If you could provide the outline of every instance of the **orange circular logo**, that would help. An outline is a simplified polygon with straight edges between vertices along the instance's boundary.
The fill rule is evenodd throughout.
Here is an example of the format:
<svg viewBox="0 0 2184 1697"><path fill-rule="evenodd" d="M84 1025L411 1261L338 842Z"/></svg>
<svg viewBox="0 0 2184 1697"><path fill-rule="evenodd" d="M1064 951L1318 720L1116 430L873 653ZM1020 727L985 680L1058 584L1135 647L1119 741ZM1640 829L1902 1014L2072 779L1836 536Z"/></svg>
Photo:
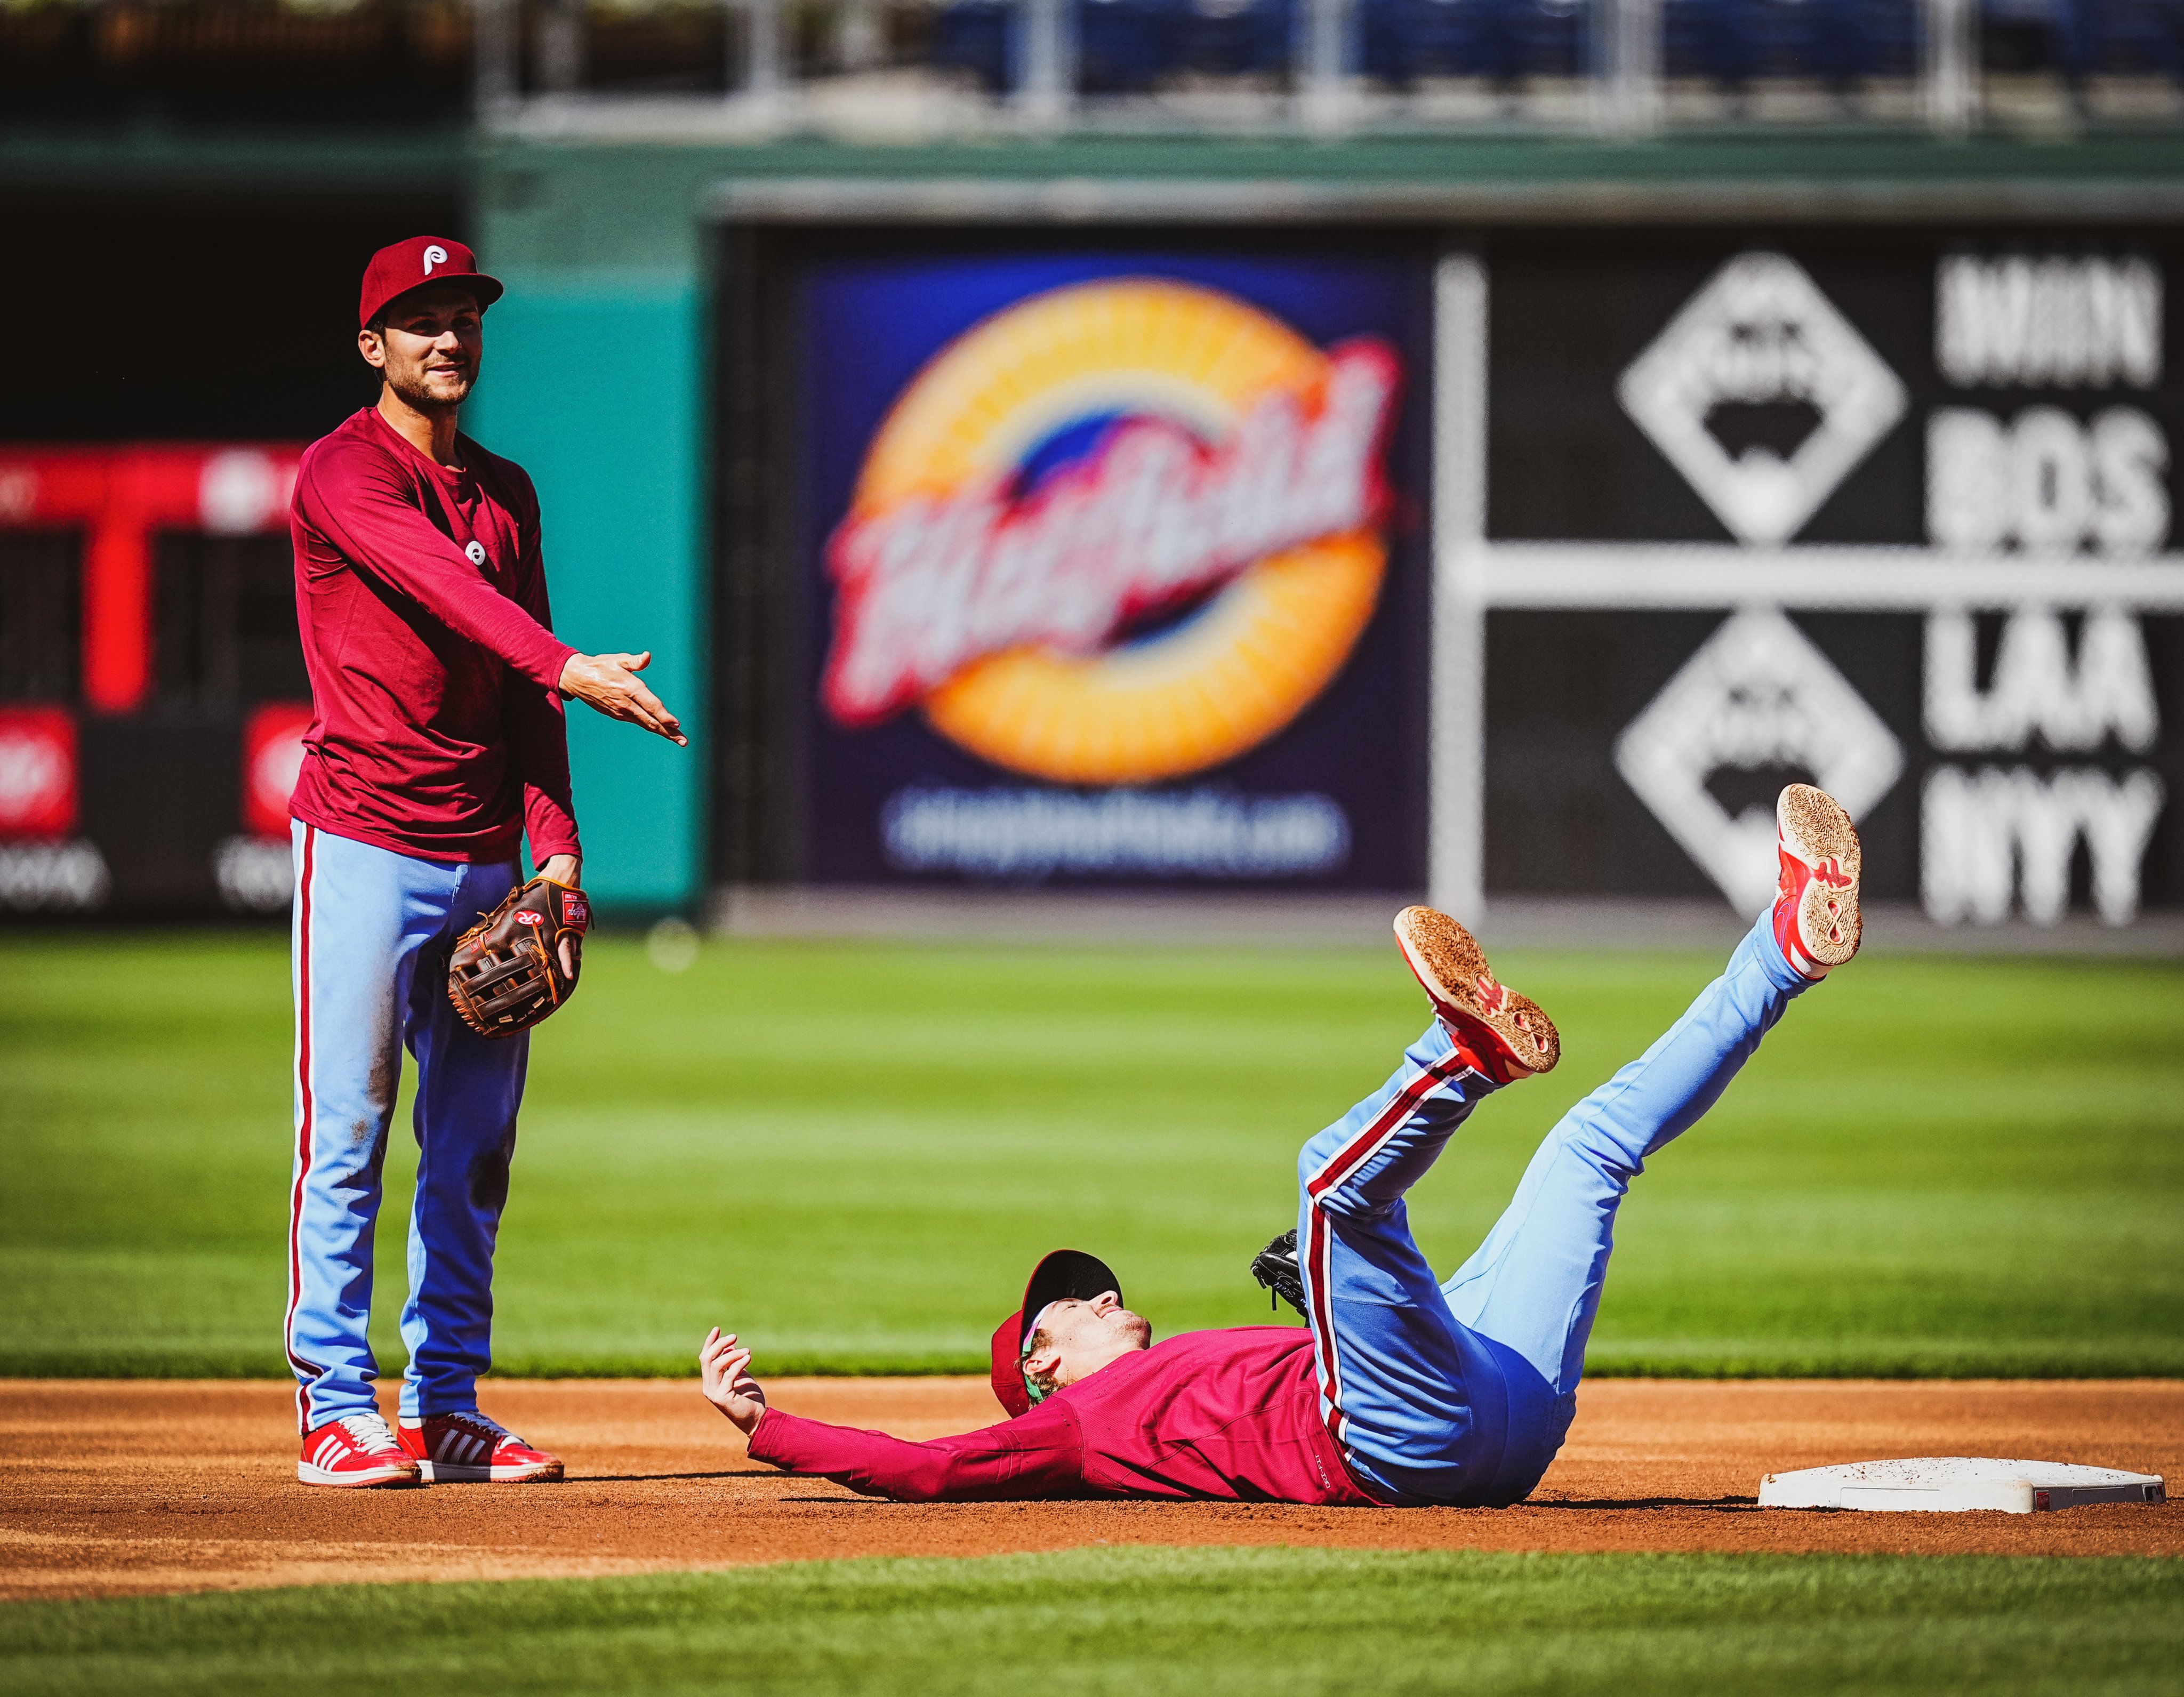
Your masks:
<svg viewBox="0 0 2184 1697"><path fill-rule="evenodd" d="M873 438L847 516L827 545L838 601L822 697L836 722L856 728L916 707L939 733L998 766L1063 783L1120 786L1176 777L1220 765L1265 741L1294 720L1340 672L1372 615L1385 573L1384 451L1401 372L1387 343L1363 337L1323 351L1268 314L1217 290L1134 277L1073 285L1026 299L981 322L935 356L905 389Z"/></svg>

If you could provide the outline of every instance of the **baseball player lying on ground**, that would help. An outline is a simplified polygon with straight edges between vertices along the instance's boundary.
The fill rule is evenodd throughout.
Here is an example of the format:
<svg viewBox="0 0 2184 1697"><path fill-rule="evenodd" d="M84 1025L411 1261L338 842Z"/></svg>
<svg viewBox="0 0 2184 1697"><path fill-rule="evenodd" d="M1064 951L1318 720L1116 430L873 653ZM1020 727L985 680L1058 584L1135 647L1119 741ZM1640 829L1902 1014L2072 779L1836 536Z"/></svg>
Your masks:
<svg viewBox="0 0 2184 1697"><path fill-rule="evenodd" d="M1446 915L1414 906L1396 919L1398 939L1438 1015L1387 1083L1302 1149L1297 1252L1307 1327L1240 1327L1183 1334L1156 1345L1103 1263L1073 1250L1046 1256L994 1341L996 1392L1014 1418L978 1432L922 1443L821 1423L768 1407L737 1338L714 1330L701 1350L704 1395L747 1433L753 1458L900 1500L949 1500L1096 1496L1298 1501L1307 1504L1508 1505L1533 1490L1563 1444L1604 1279L1617 1206L1646 1158L1693 1125L1719 1097L1794 997L1855 954L1860 940L1858 839L1846 812L1824 792L1798 784L1778 800L1779 897L1685 1015L1646 1053L1571 1110L1546 1138L1499 1223L1454 1277L1439 1282L1411 1237L1403 1198L1484 1097L1558 1060L1557 1033L1535 1004L1497 982L1469 933Z"/></svg>

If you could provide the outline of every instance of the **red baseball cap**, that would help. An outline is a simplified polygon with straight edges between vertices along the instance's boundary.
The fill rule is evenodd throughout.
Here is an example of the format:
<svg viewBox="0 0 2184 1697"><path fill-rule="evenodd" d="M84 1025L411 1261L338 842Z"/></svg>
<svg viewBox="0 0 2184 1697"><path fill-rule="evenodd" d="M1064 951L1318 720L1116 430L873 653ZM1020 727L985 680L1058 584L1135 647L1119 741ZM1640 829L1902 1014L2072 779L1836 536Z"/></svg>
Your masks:
<svg viewBox="0 0 2184 1697"><path fill-rule="evenodd" d="M473 291L481 312L504 292L502 283L476 270L473 251L466 245L449 238L420 235L382 248L373 256L364 274L359 309L359 327L365 327L398 297L432 282L460 281Z"/></svg>
<svg viewBox="0 0 2184 1697"><path fill-rule="evenodd" d="M1085 1252L1059 1249L1042 1259L1030 1276L1022 1307L1002 1321L992 1337L990 1383L999 1401L1011 1417L1022 1416L1034 1405L1022 1369L1022 1352L1032 1324L1051 1302L1069 1298L1088 1301L1109 1290L1120 1294L1119 1282L1104 1261Z"/></svg>

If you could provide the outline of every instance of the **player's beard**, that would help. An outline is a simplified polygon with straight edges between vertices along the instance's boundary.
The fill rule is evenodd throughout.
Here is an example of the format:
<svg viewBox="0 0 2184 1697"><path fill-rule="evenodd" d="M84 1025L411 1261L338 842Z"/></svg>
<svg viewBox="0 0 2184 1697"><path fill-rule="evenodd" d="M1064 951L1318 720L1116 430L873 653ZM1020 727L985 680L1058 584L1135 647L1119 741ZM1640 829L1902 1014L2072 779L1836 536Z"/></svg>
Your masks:
<svg viewBox="0 0 2184 1697"><path fill-rule="evenodd" d="M459 407L466 398L475 384L475 371L463 375L455 392L450 393L443 384L437 391L426 385L425 370L422 365L398 371L390 369L385 372L385 381L400 400L421 412L428 413Z"/></svg>

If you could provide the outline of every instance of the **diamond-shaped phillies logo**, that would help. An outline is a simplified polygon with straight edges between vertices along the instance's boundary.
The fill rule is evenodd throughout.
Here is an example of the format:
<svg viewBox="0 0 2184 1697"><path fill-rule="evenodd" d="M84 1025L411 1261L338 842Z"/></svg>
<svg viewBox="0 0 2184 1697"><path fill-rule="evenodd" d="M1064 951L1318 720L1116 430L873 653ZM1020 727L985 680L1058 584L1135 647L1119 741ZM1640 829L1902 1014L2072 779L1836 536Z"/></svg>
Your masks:
<svg viewBox="0 0 2184 1697"><path fill-rule="evenodd" d="M1858 818L1885 797L1901 773L1903 755L1897 738L1825 656L1778 610L1747 609L1725 620L1623 733L1615 747L1615 763L1624 779L1679 843L1743 913L1757 913L1771 901L1776 881L1775 826L1771 809L1752 807L1732 818L1708 789L1708 777L1722 769L1791 768L1804 771Z"/></svg>
<svg viewBox="0 0 2184 1697"><path fill-rule="evenodd" d="M1736 537L1748 545L1779 544L1793 536L1904 413L1907 395L1900 381L1797 264L1781 254L1752 252L1727 262L1624 374L1618 388L1622 406ZM1718 407L1801 403L1812 408L1819 420L1786 459L1763 444L1750 444L1733 457L1708 423Z"/></svg>

